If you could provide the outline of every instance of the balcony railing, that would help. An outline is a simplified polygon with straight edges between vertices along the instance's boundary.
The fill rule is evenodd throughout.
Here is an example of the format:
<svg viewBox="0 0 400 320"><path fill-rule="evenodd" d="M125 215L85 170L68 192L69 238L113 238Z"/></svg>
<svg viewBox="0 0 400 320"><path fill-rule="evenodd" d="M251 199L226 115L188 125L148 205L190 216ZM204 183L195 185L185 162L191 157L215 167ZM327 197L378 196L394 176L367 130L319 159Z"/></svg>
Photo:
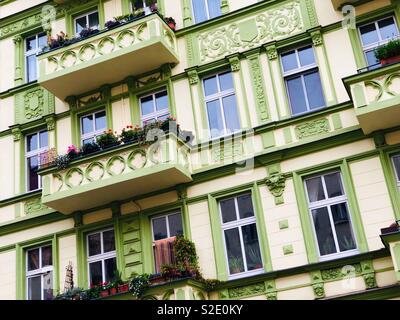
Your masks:
<svg viewBox="0 0 400 320"><path fill-rule="evenodd" d="M353 101L357 117L361 127L366 134L379 130L385 129L397 126L400 122L400 64L397 63L361 73L344 79L345 86L349 94Z"/></svg>
<svg viewBox="0 0 400 320"><path fill-rule="evenodd" d="M70 162L66 169L60 169L55 165L39 170L43 183L42 203L64 214L69 214L79 210L83 210L99 206L138 195L160 190L191 181L190 146L171 133L154 142L145 144L138 143L123 145L107 150Z"/></svg>
<svg viewBox="0 0 400 320"><path fill-rule="evenodd" d="M114 83L132 75L138 75L158 68L165 64L174 64L179 62L176 38L174 33L167 24L156 12L149 15L111 29L102 31L92 36L66 46L38 55L39 67L39 77L38 82L49 91L62 100L71 95L78 95L95 89L105 84Z"/></svg>

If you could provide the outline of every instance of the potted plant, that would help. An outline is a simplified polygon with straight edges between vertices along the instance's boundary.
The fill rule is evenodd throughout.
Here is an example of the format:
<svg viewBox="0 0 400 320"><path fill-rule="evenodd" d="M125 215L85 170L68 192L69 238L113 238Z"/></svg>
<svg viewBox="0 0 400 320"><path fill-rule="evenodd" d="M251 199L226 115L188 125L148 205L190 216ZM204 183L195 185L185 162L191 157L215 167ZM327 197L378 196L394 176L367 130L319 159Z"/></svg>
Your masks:
<svg viewBox="0 0 400 320"><path fill-rule="evenodd" d="M145 16L145 12L143 8L138 8L134 10L133 13L134 18L139 18Z"/></svg>
<svg viewBox="0 0 400 320"><path fill-rule="evenodd" d="M132 278L132 279L129 284L129 290L136 298L140 298L142 295L144 291L149 285L149 277L151 277L147 274L141 274L143 275L138 275Z"/></svg>
<svg viewBox="0 0 400 320"><path fill-rule="evenodd" d="M103 282L102 284L101 282L99 296L103 298L106 297L108 297L110 294L110 284L107 282Z"/></svg>
<svg viewBox="0 0 400 320"><path fill-rule="evenodd" d="M176 29L176 20L175 22L174 18L170 17L165 17L164 19L171 29L175 31Z"/></svg>
<svg viewBox="0 0 400 320"><path fill-rule="evenodd" d="M165 281L166 280L171 280L176 279L181 277L181 272L177 267L176 265L162 265L161 268L161 273Z"/></svg>
<svg viewBox="0 0 400 320"><path fill-rule="evenodd" d="M231 272L231 274L234 274L243 272L243 262L241 258L236 257L232 255L229 258L229 268Z"/></svg>
<svg viewBox="0 0 400 320"><path fill-rule="evenodd" d="M380 62L383 65L391 64L400 62L400 39L396 39L390 41L386 44L377 48L375 51L375 56Z"/></svg>
<svg viewBox="0 0 400 320"><path fill-rule="evenodd" d="M69 145L71 146L68 146L67 151L67 155L70 160L72 160L78 157L79 156L79 152L78 148L73 145Z"/></svg>
<svg viewBox="0 0 400 320"><path fill-rule="evenodd" d="M105 26L107 29L111 29L116 27L120 25L121 23L120 21L115 18L113 18L113 19L106 22L105 25Z"/></svg>
<svg viewBox="0 0 400 320"><path fill-rule="evenodd" d="M60 171L61 170L66 169L68 167L70 160L69 156L67 155L58 155L56 158L54 163Z"/></svg>
<svg viewBox="0 0 400 320"><path fill-rule="evenodd" d="M165 133L171 132L176 134L177 136L179 129L179 125L177 124L176 119L170 116L168 116L165 120L161 122L160 127Z"/></svg>
<svg viewBox="0 0 400 320"><path fill-rule="evenodd" d="M123 128L121 133L120 135L121 141L125 143L138 142L140 127L137 125L134 129L132 125L127 125L126 128Z"/></svg>
<svg viewBox="0 0 400 320"><path fill-rule="evenodd" d="M94 142L91 142L83 144L80 150L80 154L83 156L85 156L91 154L100 150L100 148L98 144Z"/></svg>
<svg viewBox="0 0 400 320"><path fill-rule="evenodd" d="M104 150L105 149L110 148L116 146L120 144L120 140L119 142L118 137L110 128L108 131L106 131L101 135L97 137L96 141L99 147Z"/></svg>
<svg viewBox="0 0 400 320"><path fill-rule="evenodd" d="M98 299L100 295L101 288L102 287L97 285L91 284L90 287L90 289L85 292L87 292L87 296L86 296L88 300L93 299Z"/></svg>
<svg viewBox="0 0 400 320"><path fill-rule="evenodd" d="M82 38L86 38L99 32L100 31L96 28L92 28L88 27L90 28L86 28L82 30L79 34L80 37Z"/></svg>

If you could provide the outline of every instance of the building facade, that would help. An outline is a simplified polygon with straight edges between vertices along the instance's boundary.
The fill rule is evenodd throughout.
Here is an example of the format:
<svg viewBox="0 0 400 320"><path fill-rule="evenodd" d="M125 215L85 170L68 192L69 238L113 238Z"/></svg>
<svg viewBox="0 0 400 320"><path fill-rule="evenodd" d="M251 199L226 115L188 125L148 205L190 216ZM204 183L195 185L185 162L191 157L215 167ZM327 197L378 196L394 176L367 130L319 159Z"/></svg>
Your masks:
<svg viewBox="0 0 400 320"><path fill-rule="evenodd" d="M400 218L400 64L381 65L375 58L374 50L400 34L400 0L343 1L339 0L157 0L157 11L152 1L110 0L2 0L0 6L0 299L48 299L63 291L69 271L76 287L87 288L92 284L109 281L117 269L125 280L137 274L156 274L165 258L158 248L180 233L195 244L203 278L222 281L211 289L195 279L180 279L152 286L145 293L155 299L400 299L400 236L395 224ZM108 129L110 135L175 117L183 136L170 133L146 143L126 143L90 151L94 141ZM57 157L76 147L87 150L75 158ZM128 293L117 298L132 299ZM392 226L388 233L380 230Z"/></svg>

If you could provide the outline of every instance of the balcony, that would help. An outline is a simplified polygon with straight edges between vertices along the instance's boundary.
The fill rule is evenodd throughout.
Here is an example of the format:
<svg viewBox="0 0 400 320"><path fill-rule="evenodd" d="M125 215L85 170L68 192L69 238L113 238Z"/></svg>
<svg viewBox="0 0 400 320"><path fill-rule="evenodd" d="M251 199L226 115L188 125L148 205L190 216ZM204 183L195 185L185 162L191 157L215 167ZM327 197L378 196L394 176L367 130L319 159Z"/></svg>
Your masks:
<svg viewBox="0 0 400 320"><path fill-rule="evenodd" d="M397 221L389 227L381 229L381 239L386 248L390 251L392 259L397 280L400 282L400 224L399 226L400 221Z"/></svg>
<svg viewBox="0 0 400 320"><path fill-rule="evenodd" d="M139 195L171 187L192 181L190 161L190 146L172 134L169 134L150 144L142 144L138 143L119 146L71 161L66 169L60 169L54 165L38 171L43 180L43 186L42 203L62 213L67 214L107 204L114 201L122 200Z"/></svg>
<svg viewBox="0 0 400 320"><path fill-rule="evenodd" d="M361 127L366 135L372 132L397 126L400 122L400 64L392 64L374 70L366 71L344 79L345 86L350 96L353 101L357 117Z"/></svg>
<svg viewBox="0 0 400 320"><path fill-rule="evenodd" d="M175 64L179 62L175 34L158 14L154 13L109 30L101 31L95 35L64 47L46 52L38 56L39 66L39 77L38 82L49 91L62 100L71 95L78 95L97 88L105 84L114 83L132 75L138 75L158 68L167 63Z"/></svg>

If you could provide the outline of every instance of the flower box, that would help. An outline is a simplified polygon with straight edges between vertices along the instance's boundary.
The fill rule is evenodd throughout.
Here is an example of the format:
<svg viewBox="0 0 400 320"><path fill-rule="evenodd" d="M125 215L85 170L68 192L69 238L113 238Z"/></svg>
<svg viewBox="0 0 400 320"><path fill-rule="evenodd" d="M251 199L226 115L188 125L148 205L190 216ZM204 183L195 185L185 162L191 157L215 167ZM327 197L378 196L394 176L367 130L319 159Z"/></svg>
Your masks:
<svg viewBox="0 0 400 320"><path fill-rule="evenodd" d="M108 290L104 290L100 291L100 297L105 298L103 297L108 297L110 294L109 290L107 289Z"/></svg>
<svg viewBox="0 0 400 320"><path fill-rule="evenodd" d="M115 287L111 288L109 290L110 295L114 295L118 293L118 289Z"/></svg>
<svg viewBox="0 0 400 320"><path fill-rule="evenodd" d="M124 293L129 291L129 285L128 283L124 283L126 284L118 285L118 292L120 293Z"/></svg>
<svg viewBox="0 0 400 320"><path fill-rule="evenodd" d="M387 65L391 64L398 63L400 62L400 56L393 56L395 57L391 57L383 59L380 60L381 65Z"/></svg>

